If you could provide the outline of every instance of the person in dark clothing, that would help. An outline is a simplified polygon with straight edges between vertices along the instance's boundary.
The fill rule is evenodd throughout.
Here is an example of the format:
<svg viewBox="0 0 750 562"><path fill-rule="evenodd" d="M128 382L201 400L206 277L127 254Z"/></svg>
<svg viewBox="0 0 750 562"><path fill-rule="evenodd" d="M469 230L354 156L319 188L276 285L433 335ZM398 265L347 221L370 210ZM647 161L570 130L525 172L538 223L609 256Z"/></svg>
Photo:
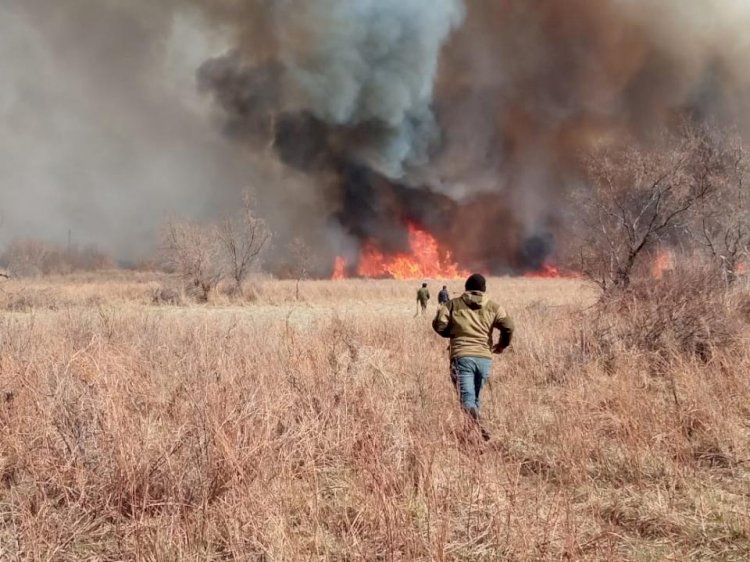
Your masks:
<svg viewBox="0 0 750 562"><path fill-rule="evenodd" d="M442 290L439 292L438 299L438 304L441 306L445 304L450 300L450 296L446 286L443 286Z"/></svg>

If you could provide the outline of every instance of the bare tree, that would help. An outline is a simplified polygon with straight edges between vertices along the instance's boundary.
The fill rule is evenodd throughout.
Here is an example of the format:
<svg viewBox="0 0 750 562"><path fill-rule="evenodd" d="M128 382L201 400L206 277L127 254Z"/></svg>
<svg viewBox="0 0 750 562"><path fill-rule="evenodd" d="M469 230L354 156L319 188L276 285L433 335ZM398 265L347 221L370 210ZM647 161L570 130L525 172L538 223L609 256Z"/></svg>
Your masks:
<svg viewBox="0 0 750 562"><path fill-rule="evenodd" d="M659 241L668 237L686 223L689 215L699 203L708 199L715 189L714 181L700 181L691 166L704 147L694 133L687 128L677 137L666 134L655 147L644 148L634 144L630 146L599 147L589 154L586 161L590 184L576 194L577 232L580 239L578 258L582 272L599 285L603 290L628 288L638 258L654 249ZM704 154L707 166L712 164L713 155Z"/></svg>
<svg viewBox="0 0 750 562"><path fill-rule="evenodd" d="M314 266L311 249L305 240L299 237L295 237L288 245L288 254L290 258L290 264L288 268L290 274L296 281L296 285L295 289L296 299L300 301L300 284L302 280L307 279Z"/></svg>
<svg viewBox="0 0 750 562"><path fill-rule="evenodd" d="M214 225L207 225L184 220L170 220L163 227L161 233L161 246L160 250L164 266L169 270L173 271L181 276L189 287L198 291L198 296L202 301L207 301L211 292L226 275L220 257L220 248L218 240L217 229Z"/></svg>
<svg viewBox="0 0 750 562"><path fill-rule="evenodd" d="M267 247L271 239L271 233L265 221L255 216L250 195L246 193L241 211L236 216L226 218L218 223L217 236L221 258L225 265L228 275L234 282L237 291L241 294L244 281Z"/></svg>
<svg viewBox="0 0 750 562"><path fill-rule="evenodd" d="M739 135L718 130L709 130L704 134L702 153L704 158L695 161L695 173L699 180L712 184L717 196L701 202L700 211L695 224L691 230L729 285L735 281L743 266L747 267L747 261L750 254L750 184L747 180L750 163L747 151Z"/></svg>

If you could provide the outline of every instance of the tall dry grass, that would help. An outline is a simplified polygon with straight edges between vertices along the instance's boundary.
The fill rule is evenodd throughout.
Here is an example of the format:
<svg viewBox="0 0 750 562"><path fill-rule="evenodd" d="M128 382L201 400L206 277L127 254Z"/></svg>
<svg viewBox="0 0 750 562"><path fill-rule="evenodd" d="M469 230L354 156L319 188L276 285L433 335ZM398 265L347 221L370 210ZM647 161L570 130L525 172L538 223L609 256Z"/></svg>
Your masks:
<svg viewBox="0 0 750 562"><path fill-rule="evenodd" d="M491 290L516 315L519 331L513 351L497 359L482 410L494 439L486 446L467 430L448 379L445 343L431 333L428 318L414 317L413 284L390 282L304 282L297 301L294 283L262 282L255 304L218 301L209 306L156 307L149 304L155 279L79 280L34 286L68 299L55 308L44 304L0 314L0 559L7 560L746 560L750 555L750 388L747 338L717 349L708 359L674 353L666 375L639 346L611 346L605 354L590 344L592 294L575 281L492 280ZM6 297L22 287L5 284Z"/></svg>

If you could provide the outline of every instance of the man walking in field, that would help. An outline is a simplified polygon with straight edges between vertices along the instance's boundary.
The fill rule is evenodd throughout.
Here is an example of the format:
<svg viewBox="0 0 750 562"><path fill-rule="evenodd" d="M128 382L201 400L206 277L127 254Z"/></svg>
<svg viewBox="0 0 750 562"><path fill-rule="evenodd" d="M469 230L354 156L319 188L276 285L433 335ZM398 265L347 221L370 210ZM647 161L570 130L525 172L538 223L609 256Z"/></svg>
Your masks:
<svg viewBox="0 0 750 562"><path fill-rule="evenodd" d="M438 304L441 306L445 304L450 300L450 296L446 286L443 286L442 290L439 292L438 299Z"/></svg>
<svg viewBox="0 0 750 562"><path fill-rule="evenodd" d="M450 300L440 308L433 322L433 329L444 338L450 338L451 378L458 391L462 407L481 431L484 440L489 440L489 433L479 425L480 411L480 393L490 374L493 353L500 354L511 344L514 328L512 320L501 306L486 297L486 279L481 274L472 274L465 283L465 293L460 297ZM493 344L493 333L496 328L501 333L497 344Z"/></svg>
<svg viewBox="0 0 750 562"><path fill-rule="evenodd" d="M417 301L419 306L421 306L421 311L423 315L426 312L429 300L430 300L430 293L427 287L427 283L423 283L421 288L417 292Z"/></svg>

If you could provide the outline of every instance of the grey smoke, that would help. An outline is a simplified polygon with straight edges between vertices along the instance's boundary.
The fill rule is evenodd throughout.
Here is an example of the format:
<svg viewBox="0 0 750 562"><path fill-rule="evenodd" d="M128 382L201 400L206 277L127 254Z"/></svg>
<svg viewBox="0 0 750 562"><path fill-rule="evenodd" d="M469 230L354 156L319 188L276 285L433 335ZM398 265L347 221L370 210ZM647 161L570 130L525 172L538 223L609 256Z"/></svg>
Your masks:
<svg viewBox="0 0 750 562"><path fill-rule="evenodd" d="M316 0L282 10L279 16L282 29L297 29L308 41L281 41L280 55L288 72L291 108L308 111L327 124L346 127L377 125L381 127L380 135L372 135L364 145L357 147L358 158L389 177L401 177L405 169L428 164L430 149L439 139L439 131L431 107L440 51L450 32L460 24L463 16L461 0Z"/></svg>
<svg viewBox="0 0 750 562"><path fill-rule="evenodd" d="M257 60L257 53L239 48L206 63L198 72L201 90L211 92L226 113L226 131L246 140L284 132L272 129L279 113L303 117L302 129L312 127L312 131L298 131L308 145L315 140L328 150L347 153L347 158L358 161L391 178L402 178L407 171L429 164L431 151L439 144L440 130L432 109L433 93L441 48L451 33L462 21L463 7L460 0L317 0L308 2L278 2L267 15L269 27L277 31L272 41L275 51L269 60ZM326 126L323 135L317 131L316 123Z"/></svg>
<svg viewBox="0 0 750 562"><path fill-rule="evenodd" d="M254 168L235 145L213 128L208 103L195 91L194 68L223 44L212 45L196 18L184 11L177 16L168 2L96 0L3 0L0 8L0 244L16 237L34 237L64 242L70 229L74 243L95 243L121 258L133 259L146 255L154 243L156 225L168 214L210 215L226 207L253 178Z"/></svg>
<svg viewBox="0 0 750 562"><path fill-rule="evenodd" d="M433 228L465 263L496 268L540 262L553 246L549 237L561 219L566 185L579 180L578 155L601 135L646 138L649 130L681 113L728 122L747 130L750 93L750 44L744 39L750 22L750 6L743 0L568 0L564 2L515 0L189 0L3 0L0 13L0 243L17 236L41 236L61 240L71 228L78 242L96 242L122 256L142 256L152 245L155 227L167 213L210 217L232 207L244 186L253 185L280 241L304 235L324 262L344 247L355 254L359 237L397 239L404 220L415 220Z"/></svg>

